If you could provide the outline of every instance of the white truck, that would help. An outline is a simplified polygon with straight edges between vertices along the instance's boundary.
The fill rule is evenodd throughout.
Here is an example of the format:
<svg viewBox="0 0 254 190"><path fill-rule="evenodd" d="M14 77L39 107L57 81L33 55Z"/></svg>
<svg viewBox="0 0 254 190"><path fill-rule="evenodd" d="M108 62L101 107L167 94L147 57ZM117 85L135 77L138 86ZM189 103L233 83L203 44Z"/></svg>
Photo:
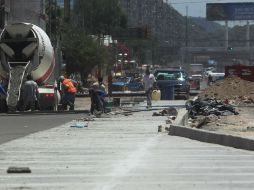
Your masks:
<svg viewBox="0 0 254 190"><path fill-rule="evenodd" d="M54 49L53 48L50 40L46 33L39 27L35 25L28 23L15 23L6 26L1 33L0 38L0 81L6 81L8 87L6 101L9 111L16 111L18 102L20 97L20 92L21 86L25 79L28 74L31 74L33 80L37 82L39 86L39 100L41 109L56 109L59 101L59 95L56 89L54 79L49 83L49 79L54 71L55 65Z"/></svg>
<svg viewBox="0 0 254 190"><path fill-rule="evenodd" d="M202 80L203 64L190 64L189 74L190 82L190 89L193 90L200 90L200 84Z"/></svg>

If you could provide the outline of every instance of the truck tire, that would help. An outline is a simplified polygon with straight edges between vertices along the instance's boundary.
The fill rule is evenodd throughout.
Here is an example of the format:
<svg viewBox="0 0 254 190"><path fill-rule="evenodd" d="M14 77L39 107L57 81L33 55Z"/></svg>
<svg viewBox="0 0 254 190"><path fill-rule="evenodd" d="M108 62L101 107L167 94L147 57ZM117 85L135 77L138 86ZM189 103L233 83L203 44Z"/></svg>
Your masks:
<svg viewBox="0 0 254 190"><path fill-rule="evenodd" d="M8 111L7 104L6 105L6 100L0 99L0 113L4 113Z"/></svg>

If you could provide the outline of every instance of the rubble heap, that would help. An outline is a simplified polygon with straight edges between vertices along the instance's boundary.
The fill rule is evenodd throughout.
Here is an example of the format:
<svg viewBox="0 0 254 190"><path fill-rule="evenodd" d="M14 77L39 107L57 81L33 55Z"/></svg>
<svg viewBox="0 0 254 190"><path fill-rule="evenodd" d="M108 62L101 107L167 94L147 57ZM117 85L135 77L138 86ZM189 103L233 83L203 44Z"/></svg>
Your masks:
<svg viewBox="0 0 254 190"><path fill-rule="evenodd" d="M223 102L216 99L209 99L209 98L202 100L198 98L195 101L191 100L187 101L185 105L189 115L189 120L191 123L190 127L200 128L209 123L217 120L222 116L240 115L239 114L232 105L226 104Z"/></svg>
<svg viewBox="0 0 254 190"><path fill-rule="evenodd" d="M233 115L237 115L239 114L232 105L226 104L223 102L219 101L215 99L208 99L208 98L203 100L199 99L194 100L196 101L191 100L187 101L185 105L189 113L189 118L190 116L193 120L196 116L201 115L205 116L212 115L220 116Z"/></svg>
<svg viewBox="0 0 254 190"><path fill-rule="evenodd" d="M238 105L243 103L244 104L249 104L254 103L254 82L247 81L242 79L238 77L228 77L223 80L219 81L218 81L211 86L206 89L202 92L201 91L200 97L201 99L210 98L214 98L222 100L228 100L230 104L233 104Z"/></svg>

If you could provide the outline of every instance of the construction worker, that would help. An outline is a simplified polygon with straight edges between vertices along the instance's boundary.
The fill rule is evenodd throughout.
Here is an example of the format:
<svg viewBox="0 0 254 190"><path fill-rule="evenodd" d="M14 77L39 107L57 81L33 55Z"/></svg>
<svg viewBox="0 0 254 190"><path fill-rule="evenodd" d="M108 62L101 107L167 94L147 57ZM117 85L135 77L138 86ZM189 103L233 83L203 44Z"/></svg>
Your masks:
<svg viewBox="0 0 254 190"><path fill-rule="evenodd" d="M64 76L60 76L59 79L60 84L61 82L60 89L61 96L62 108L63 110L67 110L68 105L69 106L69 110L74 110L75 97L77 90L76 86L76 82L74 80L65 78Z"/></svg>
<svg viewBox="0 0 254 190"><path fill-rule="evenodd" d="M22 102L21 110L23 111L31 109L31 111L34 111L36 109L36 105L37 107L39 106L38 101L38 97L39 93L38 90L38 86L36 82L34 81L33 80L31 75L27 75L26 79L27 79L23 85L21 89L21 97L20 101Z"/></svg>
<svg viewBox="0 0 254 190"><path fill-rule="evenodd" d="M147 100L147 108L151 108L152 106L152 93L154 85L156 81L154 75L150 73L150 71L148 67L145 72L145 74L143 78L143 82L144 88L146 94Z"/></svg>
<svg viewBox="0 0 254 190"><path fill-rule="evenodd" d="M89 94L91 98L91 106L90 111L93 115L95 110L100 112L104 112L105 110L105 97L108 96L105 86L103 83L103 78L101 77L99 77L97 82L93 83L93 84L89 91Z"/></svg>

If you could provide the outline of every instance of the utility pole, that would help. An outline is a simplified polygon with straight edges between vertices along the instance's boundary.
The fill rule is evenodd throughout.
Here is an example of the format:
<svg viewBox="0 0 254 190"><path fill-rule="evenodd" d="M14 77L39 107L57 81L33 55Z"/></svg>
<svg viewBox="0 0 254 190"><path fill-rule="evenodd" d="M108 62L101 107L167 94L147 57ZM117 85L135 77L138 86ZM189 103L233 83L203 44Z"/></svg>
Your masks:
<svg viewBox="0 0 254 190"><path fill-rule="evenodd" d="M228 40L229 39L228 32L228 22L226 19L225 24L225 48L227 49L229 47Z"/></svg>
<svg viewBox="0 0 254 190"><path fill-rule="evenodd" d="M246 45L249 50L250 46L250 25L248 20L247 22L246 31L247 29L246 34Z"/></svg>
<svg viewBox="0 0 254 190"><path fill-rule="evenodd" d="M185 30L186 28L185 33L185 46L188 47L188 6L186 6L186 21L185 25L186 23Z"/></svg>

